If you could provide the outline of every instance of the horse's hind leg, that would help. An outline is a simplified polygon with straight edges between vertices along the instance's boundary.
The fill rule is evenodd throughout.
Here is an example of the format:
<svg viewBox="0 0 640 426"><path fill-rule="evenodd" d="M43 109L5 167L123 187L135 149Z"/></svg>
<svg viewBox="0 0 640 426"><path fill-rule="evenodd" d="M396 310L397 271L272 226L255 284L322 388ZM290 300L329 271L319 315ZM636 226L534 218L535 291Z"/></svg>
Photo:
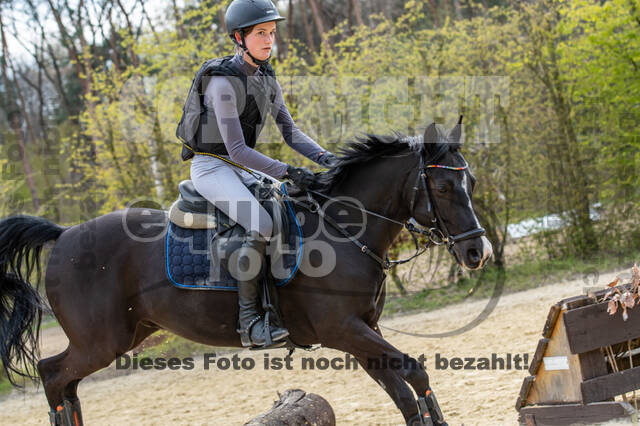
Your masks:
<svg viewBox="0 0 640 426"><path fill-rule="evenodd" d="M80 402L77 396L77 388L80 381L85 377L98 370L109 366L115 357L104 357L100 358L86 353L76 347L70 345L65 351L57 355L39 361L38 368L48 402L51 409L50 416L52 426L82 426L83 424Z"/></svg>
<svg viewBox="0 0 640 426"><path fill-rule="evenodd" d="M81 345L70 343L65 351L57 355L39 361L38 368L50 409L51 425L58 426L82 426L83 424L80 402L77 396L77 388L80 381L96 371L109 366L118 355L134 348L150 335L159 329L155 326L139 323L134 330L120 329L120 333L112 333L99 339L94 335L94 342ZM76 338L74 342L82 341L86 342L89 337L85 335L83 339ZM95 348L102 348L98 354Z"/></svg>
<svg viewBox="0 0 640 426"><path fill-rule="evenodd" d="M80 380L93 372L110 364L111 360L107 361L90 363L87 356L82 354L79 350L70 345L63 353L39 361L38 368L48 402L51 409L50 416L50 424L64 426L79 426L83 425L80 403L77 397L77 387Z"/></svg>

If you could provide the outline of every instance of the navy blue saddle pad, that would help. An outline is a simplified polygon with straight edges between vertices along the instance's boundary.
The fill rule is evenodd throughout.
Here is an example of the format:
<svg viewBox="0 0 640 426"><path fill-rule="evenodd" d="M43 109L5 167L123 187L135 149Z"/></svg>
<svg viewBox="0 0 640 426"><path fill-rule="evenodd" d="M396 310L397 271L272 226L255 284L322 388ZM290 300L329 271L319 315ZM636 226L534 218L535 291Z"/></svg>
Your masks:
<svg viewBox="0 0 640 426"><path fill-rule="evenodd" d="M166 237L165 254L167 276L174 286L187 289L224 290L237 290L237 281L224 269L211 264L210 244L217 235L215 229L193 229L183 228L169 221ZM274 234L281 237L272 239L269 249L271 263L269 269L277 286L283 286L289 282L298 270L302 256L302 249L303 241L301 228L289 202L285 200L285 208L289 218L288 229L279 229L279 223L274 218ZM283 185L282 190L286 191Z"/></svg>

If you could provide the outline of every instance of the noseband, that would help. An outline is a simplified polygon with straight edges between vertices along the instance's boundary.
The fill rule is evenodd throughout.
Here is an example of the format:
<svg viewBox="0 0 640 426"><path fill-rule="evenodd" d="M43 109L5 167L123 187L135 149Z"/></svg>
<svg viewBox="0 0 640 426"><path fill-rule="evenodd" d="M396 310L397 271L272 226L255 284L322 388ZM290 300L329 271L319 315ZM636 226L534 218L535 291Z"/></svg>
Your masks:
<svg viewBox="0 0 640 426"><path fill-rule="evenodd" d="M427 183L429 176L428 169L435 168L464 172L468 169L468 165L465 160L465 165L461 167L457 167L435 164L448 150L448 146L446 144L425 166L424 161L421 153L419 153L419 165L411 199L410 210L412 214L421 188L424 190L427 200L427 212L433 226L424 229L417 226L414 220L407 223L405 226L409 232L415 232L427 236L432 245L446 245L449 252L454 255L453 247L456 243L485 235L485 229L481 227L477 227L459 234L453 235L449 232L436 204L432 194Z"/></svg>

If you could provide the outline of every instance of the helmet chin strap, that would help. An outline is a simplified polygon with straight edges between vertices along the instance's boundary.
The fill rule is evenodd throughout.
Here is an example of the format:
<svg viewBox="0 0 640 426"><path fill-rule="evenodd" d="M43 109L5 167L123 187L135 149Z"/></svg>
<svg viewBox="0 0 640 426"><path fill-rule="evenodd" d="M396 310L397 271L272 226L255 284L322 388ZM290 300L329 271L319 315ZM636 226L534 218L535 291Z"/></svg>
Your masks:
<svg viewBox="0 0 640 426"><path fill-rule="evenodd" d="M246 44L244 30L240 30L239 32L240 32L242 43L238 43L235 37L232 37L232 39L236 45L243 49L243 50L251 59L257 66L260 66L268 64L271 57L271 53L269 56L266 60L260 60L254 57L250 52Z"/></svg>

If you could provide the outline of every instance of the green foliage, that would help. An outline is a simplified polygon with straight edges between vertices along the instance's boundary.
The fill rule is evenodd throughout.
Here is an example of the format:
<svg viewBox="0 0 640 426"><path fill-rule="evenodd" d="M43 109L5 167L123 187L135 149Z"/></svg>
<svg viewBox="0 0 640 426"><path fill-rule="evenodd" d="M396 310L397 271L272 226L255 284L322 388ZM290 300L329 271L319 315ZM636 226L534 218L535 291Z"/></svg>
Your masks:
<svg viewBox="0 0 640 426"><path fill-rule="evenodd" d="M4 373L3 371L1 374L0 372L0 396L10 393L13 388L13 387Z"/></svg>
<svg viewBox="0 0 640 426"><path fill-rule="evenodd" d="M638 191L640 184L640 138L637 125L640 118L640 6L637 0L505 2L465 2L458 12L450 5L434 16L429 0L409 0L391 14L366 16L366 25L348 27L346 22L334 24L316 52L294 36L284 53L273 60L289 108L298 126L323 146L335 151L363 133L419 133L432 120L451 128L460 113L465 115L465 154L478 180L473 203L496 253L496 265L504 267L510 260L504 249L508 242L507 224L550 214L560 214L569 226L537 235L538 243L549 260L589 258L608 248L598 242L603 234L621 242L620 247L637 247ZM64 81L76 116L55 111L56 120L46 129L49 137L27 147L42 205L38 212L70 224L117 209L139 198L153 199L166 208L176 196L177 182L189 176L189 165L180 161L180 145L173 134L193 75L204 60L232 53L232 45L218 24L225 2L188 2L179 19L138 36L121 27L114 36L123 59L119 67L110 61L108 42L83 53L89 64L88 90L79 106L75 100L82 92L82 74ZM29 210L31 197L20 158L1 156L0 215ZM259 140L258 150L287 163L317 167L282 143L282 135L270 119ZM15 143L10 130L3 126L3 154ZM58 166L54 173L39 172L51 160ZM593 221L588 210L598 205L600 220ZM289 28L281 23L279 30L284 35ZM69 57L59 64L70 67Z"/></svg>

